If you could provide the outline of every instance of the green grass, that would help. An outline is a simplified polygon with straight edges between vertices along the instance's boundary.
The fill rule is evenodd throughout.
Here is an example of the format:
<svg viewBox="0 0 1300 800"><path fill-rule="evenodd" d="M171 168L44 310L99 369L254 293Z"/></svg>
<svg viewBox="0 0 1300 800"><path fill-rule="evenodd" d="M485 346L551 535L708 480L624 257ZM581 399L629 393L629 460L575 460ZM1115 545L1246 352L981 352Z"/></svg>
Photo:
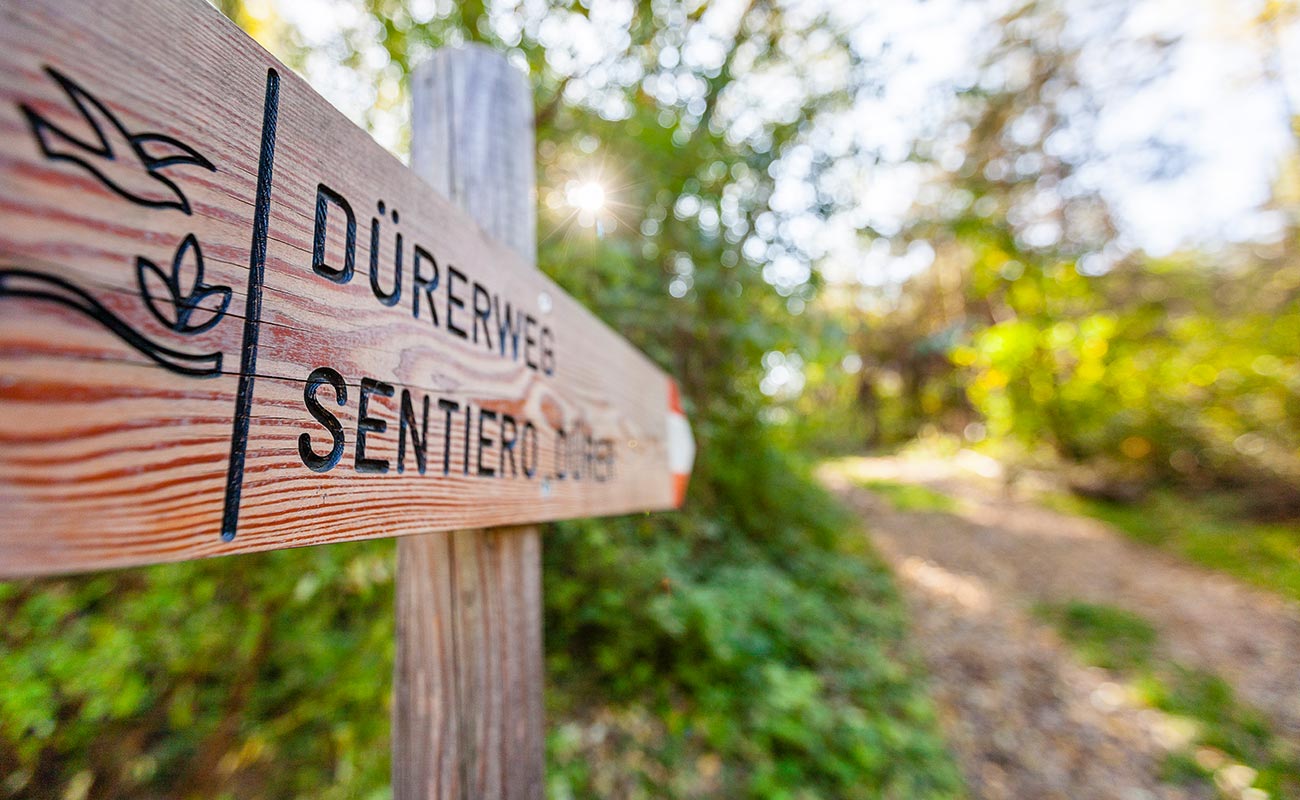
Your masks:
<svg viewBox="0 0 1300 800"><path fill-rule="evenodd" d="M1048 505L1062 511L1090 516L1105 522L1136 540L1174 553L1203 566L1230 574L1244 581L1282 594L1295 601L1300 601L1300 523L1260 523L1246 520L1231 496L1222 494L1192 497L1166 491L1153 493L1141 503L1121 504L1066 495L1054 495L1047 498Z"/></svg>
<svg viewBox="0 0 1300 800"><path fill-rule="evenodd" d="M1061 604L1040 604L1034 614L1052 624L1082 662L1112 671L1131 688L1134 697L1145 705L1193 722L1197 732L1190 748L1170 754L1163 766L1163 780L1176 783L1201 783L1211 787L1213 776L1212 762L1204 763L1196 757L1197 751L1220 753L1224 763L1242 763L1259 772L1253 784L1275 798L1300 797L1300 754L1288 750L1286 743L1276 737L1262 713L1238 700L1228 682L1212 672L1190 668L1166 657L1158 647L1158 633L1152 624L1133 612L1112 606L1074 601Z"/></svg>
<svg viewBox="0 0 1300 800"><path fill-rule="evenodd" d="M1157 637L1154 627L1142 617L1122 609L1076 601L1060 605L1042 604L1035 609L1037 616L1051 623L1086 663L1114 670L1131 670L1148 665L1152 658Z"/></svg>
<svg viewBox="0 0 1300 800"><path fill-rule="evenodd" d="M907 512L934 512L951 513L956 510L957 504L952 498L921 485L873 479L859 481L859 485L884 497L897 510Z"/></svg>

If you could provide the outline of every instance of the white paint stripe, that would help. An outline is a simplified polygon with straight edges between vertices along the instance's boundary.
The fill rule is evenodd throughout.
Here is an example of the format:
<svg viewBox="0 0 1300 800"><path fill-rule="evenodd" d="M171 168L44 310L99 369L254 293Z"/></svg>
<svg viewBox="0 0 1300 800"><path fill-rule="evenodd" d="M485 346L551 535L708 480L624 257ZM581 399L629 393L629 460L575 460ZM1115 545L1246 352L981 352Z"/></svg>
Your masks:
<svg viewBox="0 0 1300 800"><path fill-rule="evenodd" d="M690 474L695 454L695 445L689 422L683 414L673 412L668 415L667 422L667 437L668 463L672 474Z"/></svg>

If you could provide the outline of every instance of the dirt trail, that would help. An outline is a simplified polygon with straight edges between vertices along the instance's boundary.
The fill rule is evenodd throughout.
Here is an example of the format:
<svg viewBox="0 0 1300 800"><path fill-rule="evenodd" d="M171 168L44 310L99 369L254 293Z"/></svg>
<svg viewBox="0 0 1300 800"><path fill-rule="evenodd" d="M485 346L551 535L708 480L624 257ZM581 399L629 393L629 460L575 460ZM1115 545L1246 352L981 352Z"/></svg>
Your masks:
<svg viewBox="0 0 1300 800"><path fill-rule="evenodd" d="M1159 781L1164 755L1186 743L1189 732L1173 718L1133 703L1106 672L1079 664L1049 627L1032 617L1035 602L1080 600L1122 607L1144 616L1156 626L1164 652L1180 662L1223 675L1242 698L1270 716L1278 735L1300 742L1300 607L1132 542L1098 522L1057 513L1009 493L991 465L973 456L948 460L916 458L853 459L825 465L821 479L863 516L874 543L896 572L910 610L916 644L928 666L944 725L975 795L982 798L1114 798L1118 800L1207 797L1203 790ZM959 501L954 513L896 511L886 500L856 485L856 480L885 480L926 485Z"/></svg>

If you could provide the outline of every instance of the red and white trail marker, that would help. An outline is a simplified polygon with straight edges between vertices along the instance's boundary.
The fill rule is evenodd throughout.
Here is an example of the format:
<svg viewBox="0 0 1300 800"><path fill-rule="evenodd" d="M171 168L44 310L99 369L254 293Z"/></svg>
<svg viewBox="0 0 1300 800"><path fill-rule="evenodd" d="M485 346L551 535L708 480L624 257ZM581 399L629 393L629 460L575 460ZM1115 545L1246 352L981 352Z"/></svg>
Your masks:
<svg viewBox="0 0 1300 800"><path fill-rule="evenodd" d="M682 407L679 390L675 381L670 381L669 386L670 395L667 423L668 463L674 482L675 506L679 507L683 504L695 455L695 445L689 422Z"/></svg>

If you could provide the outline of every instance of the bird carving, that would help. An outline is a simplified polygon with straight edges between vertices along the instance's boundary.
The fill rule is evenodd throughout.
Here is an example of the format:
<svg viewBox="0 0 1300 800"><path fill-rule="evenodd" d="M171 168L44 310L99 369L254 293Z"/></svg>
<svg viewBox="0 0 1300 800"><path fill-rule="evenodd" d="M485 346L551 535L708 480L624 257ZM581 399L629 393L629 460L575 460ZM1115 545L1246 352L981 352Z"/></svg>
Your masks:
<svg viewBox="0 0 1300 800"><path fill-rule="evenodd" d="M176 184L160 171L173 167L191 165L216 172L214 165L190 146L170 136L159 133L131 133L105 105L66 76L47 66L45 71L59 84L86 124L88 136L80 136L56 125L29 105L21 104L21 109L44 155L51 160L71 162L88 171L107 187L125 199L147 207L178 209L189 216L192 212L189 200Z"/></svg>

